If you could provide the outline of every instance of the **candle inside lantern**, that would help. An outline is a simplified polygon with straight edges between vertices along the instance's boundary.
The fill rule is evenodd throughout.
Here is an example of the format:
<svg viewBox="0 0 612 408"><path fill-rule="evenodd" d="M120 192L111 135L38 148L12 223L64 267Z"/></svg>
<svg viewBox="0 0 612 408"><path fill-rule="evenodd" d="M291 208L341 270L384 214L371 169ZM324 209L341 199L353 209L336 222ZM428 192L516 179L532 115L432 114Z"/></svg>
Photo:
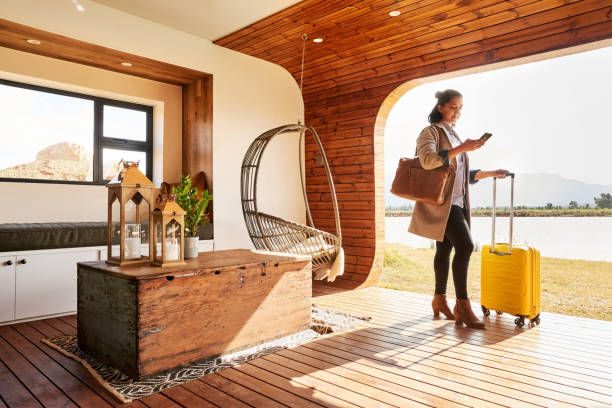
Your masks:
<svg viewBox="0 0 612 408"><path fill-rule="evenodd" d="M166 255L166 261L176 261L180 259L180 249L178 240L177 235L178 233L176 225L170 224L166 226L166 241L165 245Z"/></svg>
<svg viewBox="0 0 612 408"><path fill-rule="evenodd" d="M125 242L124 259L136 259L141 257L141 243L140 224L125 224Z"/></svg>
<svg viewBox="0 0 612 408"><path fill-rule="evenodd" d="M172 239L169 239L166 243L165 247L166 253L166 260L169 261L174 261L179 260L179 244L176 238Z"/></svg>

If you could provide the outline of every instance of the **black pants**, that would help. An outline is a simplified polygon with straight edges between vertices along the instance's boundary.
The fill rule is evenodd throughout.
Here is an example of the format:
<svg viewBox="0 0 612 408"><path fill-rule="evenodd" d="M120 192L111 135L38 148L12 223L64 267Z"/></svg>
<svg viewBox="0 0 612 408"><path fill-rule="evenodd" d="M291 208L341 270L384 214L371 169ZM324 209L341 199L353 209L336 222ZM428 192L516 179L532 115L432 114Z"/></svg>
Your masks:
<svg viewBox="0 0 612 408"><path fill-rule="evenodd" d="M467 210L455 205L452 205L447 223L443 242L436 241L436 252L434 260L435 280L435 294L446 294L446 289L448 278L451 249L455 248L455 253L452 264L453 278L457 299L467 299L467 277L469 262L474 246L467 220Z"/></svg>

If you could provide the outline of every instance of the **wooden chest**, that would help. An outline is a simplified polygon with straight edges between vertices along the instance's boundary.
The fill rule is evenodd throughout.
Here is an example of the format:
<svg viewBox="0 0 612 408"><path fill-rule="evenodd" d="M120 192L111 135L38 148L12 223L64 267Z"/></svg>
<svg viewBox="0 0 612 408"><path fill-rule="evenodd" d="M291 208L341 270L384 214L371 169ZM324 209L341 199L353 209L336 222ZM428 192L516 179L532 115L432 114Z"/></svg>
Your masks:
<svg viewBox="0 0 612 408"><path fill-rule="evenodd" d="M80 346L98 359L134 378L141 378L200 360L229 353L306 329L310 326L312 286L310 258L257 253L250 250L227 250L201 253L197 259L187 260L185 265L169 268L154 267L149 265L113 266L102 261L78 263L78 338Z"/></svg>

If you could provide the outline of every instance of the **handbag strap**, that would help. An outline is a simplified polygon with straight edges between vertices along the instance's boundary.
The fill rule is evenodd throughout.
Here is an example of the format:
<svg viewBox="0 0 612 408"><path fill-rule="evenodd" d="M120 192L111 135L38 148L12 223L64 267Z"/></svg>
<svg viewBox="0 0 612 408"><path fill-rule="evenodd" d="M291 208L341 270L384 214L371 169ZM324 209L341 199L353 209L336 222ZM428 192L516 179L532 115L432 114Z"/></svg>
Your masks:
<svg viewBox="0 0 612 408"><path fill-rule="evenodd" d="M437 126L432 124L431 126L433 126L437 134L436 147L436 149L439 149L441 133L443 131ZM416 148L415 146L415 158L418 158L418 143Z"/></svg>

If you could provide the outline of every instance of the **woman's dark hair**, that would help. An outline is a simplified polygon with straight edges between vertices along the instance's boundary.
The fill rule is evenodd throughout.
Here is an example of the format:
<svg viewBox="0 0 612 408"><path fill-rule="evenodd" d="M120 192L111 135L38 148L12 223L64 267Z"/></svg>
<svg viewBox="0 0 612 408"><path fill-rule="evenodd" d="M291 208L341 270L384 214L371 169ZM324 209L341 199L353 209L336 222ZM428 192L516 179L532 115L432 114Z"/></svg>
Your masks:
<svg viewBox="0 0 612 408"><path fill-rule="evenodd" d="M437 102L428 116L428 120L430 123L434 123L438 122L442 120L442 114L438 111L437 106L443 106L455 97L460 96L461 98L462 94L456 90L450 89L445 90L441 92L441 91L436 92L435 97L437 98Z"/></svg>

